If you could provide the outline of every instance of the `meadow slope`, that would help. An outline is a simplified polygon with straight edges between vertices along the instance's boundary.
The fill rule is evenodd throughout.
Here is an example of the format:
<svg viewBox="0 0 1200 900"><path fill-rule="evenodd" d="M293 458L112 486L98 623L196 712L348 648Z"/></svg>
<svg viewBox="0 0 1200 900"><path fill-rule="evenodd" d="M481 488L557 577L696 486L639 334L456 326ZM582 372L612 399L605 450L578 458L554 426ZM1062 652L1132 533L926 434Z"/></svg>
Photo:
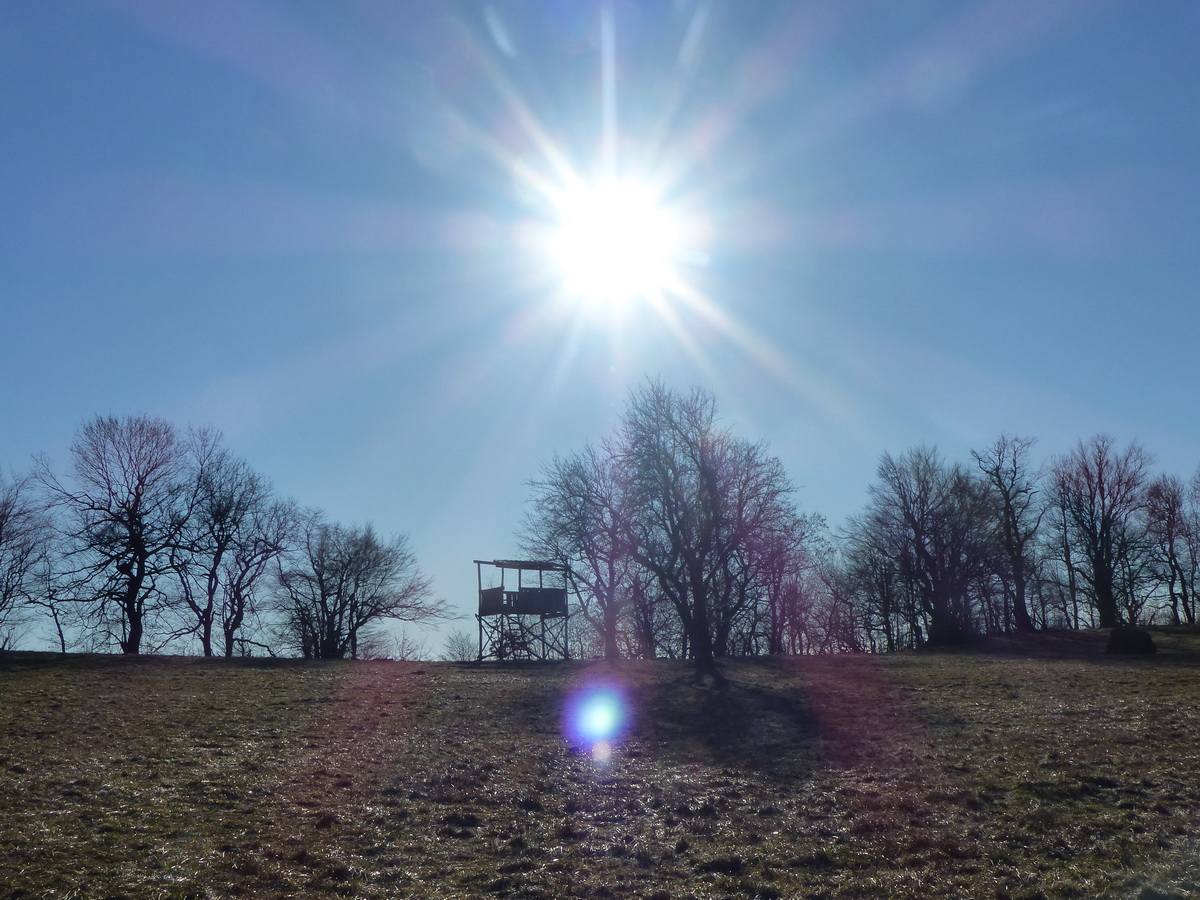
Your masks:
<svg viewBox="0 0 1200 900"><path fill-rule="evenodd" d="M1123 897L1162 898L1200 896L1200 860L1194 838L1200 822L1200 636L1159 631L1159 654L1145 659L1107 656L1099 632L995 640L971 650L917 654L733 661L704 681L675 661L510 666L433 663L247 661L12 654L0 658L0 898L476 898ZM563 740L560 717L566 694L592 680L617 683L629 698L631 729L606 762Z"/></svg>

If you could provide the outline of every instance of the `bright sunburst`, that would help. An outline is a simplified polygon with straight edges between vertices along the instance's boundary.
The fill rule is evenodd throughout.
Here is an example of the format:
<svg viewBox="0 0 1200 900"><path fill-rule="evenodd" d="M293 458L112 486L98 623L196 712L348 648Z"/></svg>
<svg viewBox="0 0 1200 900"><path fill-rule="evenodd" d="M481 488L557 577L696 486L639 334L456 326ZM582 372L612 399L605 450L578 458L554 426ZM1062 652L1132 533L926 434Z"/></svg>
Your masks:
<svg viewBox="0 0 1200 900"><path fill-rule="evenodd" d="M554 196L549 246L550 259L569 293L600 304L620 305L639 297L653 298L662 295L676 277L682 244L680 224L648 184L631 180L607 179L595 183L578 185Z"/></svg>

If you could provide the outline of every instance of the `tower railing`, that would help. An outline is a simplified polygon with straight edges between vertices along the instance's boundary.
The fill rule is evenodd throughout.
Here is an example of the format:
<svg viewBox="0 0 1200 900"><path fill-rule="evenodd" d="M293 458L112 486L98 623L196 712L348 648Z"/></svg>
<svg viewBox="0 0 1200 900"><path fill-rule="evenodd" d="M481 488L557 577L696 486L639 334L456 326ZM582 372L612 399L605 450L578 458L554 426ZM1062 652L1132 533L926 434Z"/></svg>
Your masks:
<svg viewBox="0 0 1200 900"><path fill-rule="evenodd" d="M545 561L507 560L476 560L479 589L479 604L476 616L479 629L479 660L541 660L569 658L567 623L569 617L568 590L570 586L570 570L561 564ZM483 587L484 566L498 569L500 584ZM513 571L516 579L516 588L506 585L506 575L511 579Z"/></svg>

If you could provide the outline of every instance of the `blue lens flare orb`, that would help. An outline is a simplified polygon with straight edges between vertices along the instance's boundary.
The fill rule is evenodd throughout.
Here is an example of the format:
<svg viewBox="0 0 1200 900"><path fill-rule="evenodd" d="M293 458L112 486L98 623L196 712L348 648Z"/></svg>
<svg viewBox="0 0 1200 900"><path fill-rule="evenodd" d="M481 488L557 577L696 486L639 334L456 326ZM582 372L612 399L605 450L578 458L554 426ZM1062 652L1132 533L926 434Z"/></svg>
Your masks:
<svg viewBox="0 0 1200 900"><path fill-rule="evenodd" d="M608 762L611 757L613 745L626 733L629 717L627 703L623 693L613 685L590 685L575 691L568 699L564 713L564 729L567 739L575 746L590 753L597 762Z"/></svg>

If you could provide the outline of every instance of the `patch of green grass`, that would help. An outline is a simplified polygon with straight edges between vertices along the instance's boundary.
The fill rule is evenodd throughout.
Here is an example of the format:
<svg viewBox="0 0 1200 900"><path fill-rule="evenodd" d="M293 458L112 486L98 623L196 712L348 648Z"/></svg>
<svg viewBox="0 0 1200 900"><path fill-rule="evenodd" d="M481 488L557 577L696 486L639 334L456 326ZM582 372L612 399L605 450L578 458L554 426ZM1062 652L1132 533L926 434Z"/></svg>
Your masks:
<svg viewBox="0 0 1200 900"><path fill-rule="evenodd" d="M1091 897L1187 897L1199 892L1194 835L1200 817L1200 637L1163 632L1153 658L1125 659L1103 655L1103 635L1075 634L999 640L962 652L729 662L716 680L697 681L688 665L668 662L584 663L523 667L426 663L298 663L10 655L0 662L0 897L95 898L341 897L494 898ZM564 742L559 726L563 699L572 688L594 678L620 683L630 698L633 726L606 763Z"/></svg>

